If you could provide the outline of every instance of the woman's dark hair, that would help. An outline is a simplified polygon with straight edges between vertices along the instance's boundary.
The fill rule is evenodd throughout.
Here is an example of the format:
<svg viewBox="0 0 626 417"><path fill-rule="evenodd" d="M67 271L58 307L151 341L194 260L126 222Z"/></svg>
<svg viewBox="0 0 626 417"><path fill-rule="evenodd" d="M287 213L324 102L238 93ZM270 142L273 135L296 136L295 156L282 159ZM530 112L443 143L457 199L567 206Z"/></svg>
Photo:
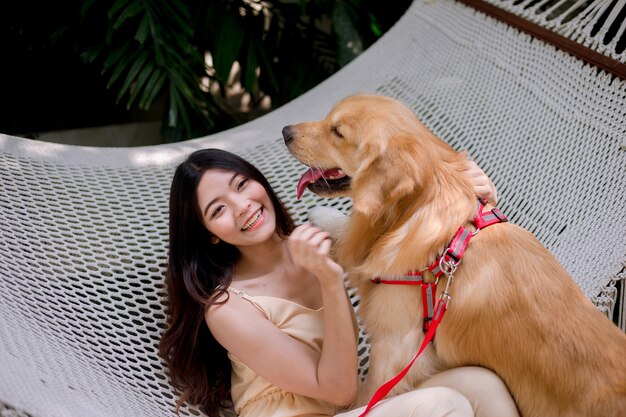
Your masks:
<svg viewBox="0 0 626 417"><path fill-rule="evenodd" d="M197 197L197 188L203 174L209 169L220 169L235 172L260 183L268 193L276 213L276 232L282 237L288 236L294 228L293 220L265 177L257 168L237 155L219 149L205 149L194 152L177 167L171 184L169 208L169 252L165 282L168 298L168 327L160 339L159 354L168 367L173 386L182 393L177 403L177 409L186 401L197 405L210 416L217 416L230 399L231 364L226 351L215 339L205 323L205 310L225 293L232 280L232 269L240 255L236 247L220 240L216 245L211 243L211 235L202 222L202 216Z"/></svg>

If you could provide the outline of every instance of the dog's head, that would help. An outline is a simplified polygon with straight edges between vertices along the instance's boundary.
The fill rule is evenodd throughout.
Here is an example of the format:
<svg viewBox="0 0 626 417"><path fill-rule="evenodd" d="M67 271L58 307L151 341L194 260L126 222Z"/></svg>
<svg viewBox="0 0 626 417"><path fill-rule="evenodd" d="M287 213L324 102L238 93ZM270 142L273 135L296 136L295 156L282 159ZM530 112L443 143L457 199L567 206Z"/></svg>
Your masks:
<svg viewBox="0 0 626 417"><path fill-rule="evenodd" d="M422 171L430 169L432 163L442 155L434 155L444 149L441 141L419 122L413 112L397 100L377 95L358 94L340 101L323 120L287 126L283 129L284 140L291 153L300 161L310 167L302 177L298 185L298 198L306 188L321 196L348 196L352 198L354 210L366 215L376 213L383 205L419 191L428 176Z"/></svg>

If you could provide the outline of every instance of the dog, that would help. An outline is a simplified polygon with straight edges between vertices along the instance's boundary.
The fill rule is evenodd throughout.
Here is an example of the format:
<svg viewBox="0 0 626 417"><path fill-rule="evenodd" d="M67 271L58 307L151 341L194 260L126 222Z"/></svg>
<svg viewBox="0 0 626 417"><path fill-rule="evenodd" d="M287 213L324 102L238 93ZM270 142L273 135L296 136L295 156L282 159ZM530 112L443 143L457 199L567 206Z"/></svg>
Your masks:
<svg viewBox="0 0 626 417"><path fill-rule="evenodd" d="M480 210L472 186L463 174L467 155L455 151L420 122L412 111L395 99L372 94L359 94L343 99L321 120L286 126L283 130L284 140L291 154L309 168L298 183L298 195L307 188L320 196L348 196L353 200L352 212L336 243L338 261L349 273L350 284L357 289L362 301L358 313L371 343L369 371L359 395L358 406L366 403L376 389L403 369L415 355L424 338L422 296L418 286L383 285L372 282L374 276L392 280L407 275L407 271L422 271L440 257L462 225L474 234L452 279L439 278L436 288L437 297L450 295L449 304L433 341L391 394L395 395L414 389L430 376L445 369L468 365L483 366L496 372L507 385L522 415L526 417L626 416L626 335L600 313L549 251L529 232L511 223L496 223L477 232L471 222ZM436 281L426 270L422 275L425 282Z"/></svg>

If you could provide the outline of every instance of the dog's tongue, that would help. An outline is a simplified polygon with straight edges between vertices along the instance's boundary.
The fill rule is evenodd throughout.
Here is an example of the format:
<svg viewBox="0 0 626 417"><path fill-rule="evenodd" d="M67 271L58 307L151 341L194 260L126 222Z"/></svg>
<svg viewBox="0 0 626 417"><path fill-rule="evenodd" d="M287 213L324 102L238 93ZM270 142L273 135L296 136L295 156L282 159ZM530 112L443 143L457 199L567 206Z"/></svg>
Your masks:
<svg viewBox="0 0 626 417"><path fill-rule="evenodd" d="M301 177L298 183L297 188L297 199L300 199L302 194L303 194L304 190L308 184L316 181L323 176L324 171L318 168L309 168Z"/></svg>

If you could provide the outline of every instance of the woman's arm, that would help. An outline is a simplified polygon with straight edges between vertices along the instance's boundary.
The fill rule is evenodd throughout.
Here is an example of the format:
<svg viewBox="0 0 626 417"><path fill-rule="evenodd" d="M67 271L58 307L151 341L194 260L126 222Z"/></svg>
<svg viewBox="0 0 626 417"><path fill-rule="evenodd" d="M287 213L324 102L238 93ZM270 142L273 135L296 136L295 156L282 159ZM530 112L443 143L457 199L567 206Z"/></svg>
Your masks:
<svg viewBox="0 0 626 417"><path fill-rule="evenodd" d="M317 367L317 380L322 391L326 392L335 399L333 403L341 405L350 405L356 398L358 383L358 359L356 334L354 326L354 312L344 285L344 270L329 257L331 242L328 233L310 225L304 225L295 229L288 241L289 252L293 262L314 274L320 283L324 308L325 333L323 349Z"/></svg>
<svg viewBox="0 0 626 417"><path fill-rule="evenodd" d="M211 331L220 344L259 375L273 384L287 391L323 400L342 406L351 404L355 400L358 382L358 371L357 344L353 321L353 310L343 283L343 270L327 256L330 244L324 232L302 225L294 231L289 239L289 253L294 263L315 274L320 283L324 308L325 333L323 347L320 353L291 337L279 329L248 301L231 294L225 304L210 306L205 317Z"/></svg>

